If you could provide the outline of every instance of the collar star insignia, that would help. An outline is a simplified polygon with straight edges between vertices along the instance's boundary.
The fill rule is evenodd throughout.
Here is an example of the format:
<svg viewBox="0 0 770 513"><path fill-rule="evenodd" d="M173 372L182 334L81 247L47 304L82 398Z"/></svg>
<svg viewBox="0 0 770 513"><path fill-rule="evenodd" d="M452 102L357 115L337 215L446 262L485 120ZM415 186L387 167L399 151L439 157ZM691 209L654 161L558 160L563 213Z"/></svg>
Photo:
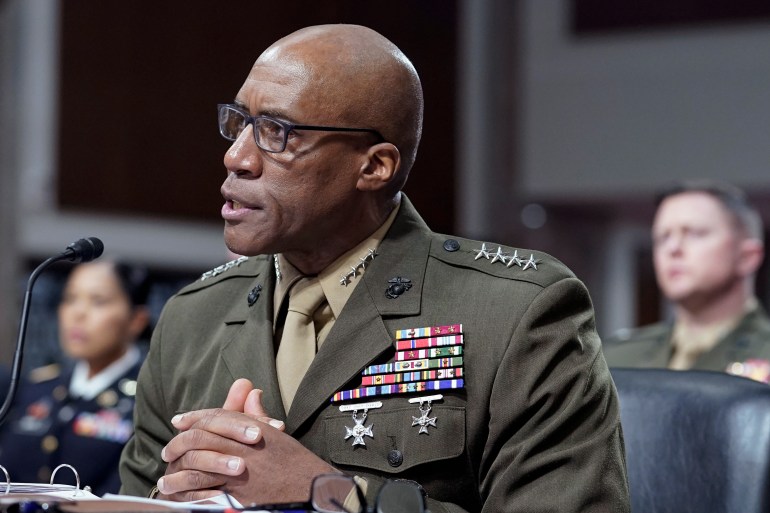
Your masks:
<svg viewBox="0 0 770 513"><path fill-rule="evenodd" d="M200 280L204 281L209 278L217 276L235 267L239 267L242 263L248 260L248 257L244 256L240 256L239 258L232 260L213 269L202 274Z"/></svg>
<svg viewBox="0 0 770 513"><path fill-rule="evenodd" d="M350 267L350 271L340 277L339 284L346 287L352 280L354 278L361 274L366 267L366 264L374 260L375 257L379 255L375 249L369 248L367 253L364 256L359 258L359 263Z"/></svg>
<svg viewBox="0 0 770 513"><path fill-rule="evenodd" d="M525 270L531 267L535 270L537 270L537 260L535 259L533 254L531 254L529 258L524 264L522 270Z"/></svg>
<svg viewBox="0 0 770 513"><path fill-rule="evenodd" d="M514 253L513 255L509 257L509 260L505 267L511 267L512 265L516 265L521 266L523 262L522 261L518 256L518 251L514 249Z"/></svg>
<svg viewBox="0 0 770 513"><path fill-rule="evenodd" d="M498 261L502 262L504 265L506 262L506 257L503 253L502 247L498 245L498 248L492 259L490 263L494 263Z"/></svg>
<svg viewBox="0 0 770 513"><path fill-rule="evenodd" d="M366 413L359 419L355 412L352 417L355 422L355 426L352 428L345 426L346 432L345 440L346 440L352 437L354 438L352 446L361 445L365 446L364 436L374 437L372 429L373 425L365 426L364 423L366 419Z"/></svg>
<svg viewBox="0 0 770 513"><path fill-rule="evenodd" d="M482 243L482 247L479 249L473 250L478 252L474 259L475 260L477 260L482 257L489 259L490 255L485 243Z"/></svg>
<svg viewBox="0 0 770 513"><path fill-rule="evenodd" d="M419 425L420 427L418 434L423 434L421 433L429 434L428 430L428 426L432 426L435 428L437 427L436 423L437 417L428 417L431 409L429 405L426 409L420 408L421 413L421 417L416 417L412 416L413 420L412 426L416 426Z"/></svg>

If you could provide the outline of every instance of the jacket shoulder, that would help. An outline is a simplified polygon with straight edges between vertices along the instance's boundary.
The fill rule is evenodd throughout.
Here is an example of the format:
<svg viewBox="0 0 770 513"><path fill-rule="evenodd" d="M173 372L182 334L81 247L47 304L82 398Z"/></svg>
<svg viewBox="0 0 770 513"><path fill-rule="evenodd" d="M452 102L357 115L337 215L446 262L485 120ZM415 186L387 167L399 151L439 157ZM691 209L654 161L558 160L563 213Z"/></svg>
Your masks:
<svg viewBox="0 0 770 513"><path fill-rule="evenodd" d="M32 384L39 384L51 381L57 379L62 374L62 369L60 365L56 363L38 367L30 371L28 375L28 381Z"/></svg>
<svg viewBox="0 0 770 513"><path fill-rule="evenodd" d="M224 283L232 283L233 281L250 280L264 272L272 257L265 255L250 257L241 257L223 264L203 273L199 279L181 289L176 296L186 295L190 294L213 287L219 286Z"/></svg>
<svg viewBox="0 0 770 513"><path fill-rule="evenodd" d="M485 242L440 234L433 234L430 253L432 257L455 267L510 280L524 281L544 287L566 278L576 278L573 272L564 264L549 254L540 251L511 247L496 243Z"/></svg>
<svg viewBox="0 0 770 513"><path fill-rule="evenodd" d="M604 344L618 346L667 339L672 329L671 324L666 322L662 322L635 328L624 328L616 331L612 334L604 339Z"/></svg>

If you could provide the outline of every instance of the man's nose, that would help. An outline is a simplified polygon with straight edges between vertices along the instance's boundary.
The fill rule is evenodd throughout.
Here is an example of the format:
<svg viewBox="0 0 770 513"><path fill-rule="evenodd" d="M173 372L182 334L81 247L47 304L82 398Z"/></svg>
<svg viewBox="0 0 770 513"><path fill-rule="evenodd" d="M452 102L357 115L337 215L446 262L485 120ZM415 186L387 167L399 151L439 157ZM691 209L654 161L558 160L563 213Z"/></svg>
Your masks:
<svg viewBox="0 0 770 513"><path fill-rule="evenodd" d="M262 164L261 151L256 144L254 137L253 126L250 124L242 131L226 152L224 156L224 165L228 173L247 174L258 176L262 174Z"/></svg>
<svg viewBox="0 0 770 513"><path fill-rule="evenodd" d="M666 252L673 254L681 252L683 245L683 234L679 233L672 233L666 241Z"/></svg>

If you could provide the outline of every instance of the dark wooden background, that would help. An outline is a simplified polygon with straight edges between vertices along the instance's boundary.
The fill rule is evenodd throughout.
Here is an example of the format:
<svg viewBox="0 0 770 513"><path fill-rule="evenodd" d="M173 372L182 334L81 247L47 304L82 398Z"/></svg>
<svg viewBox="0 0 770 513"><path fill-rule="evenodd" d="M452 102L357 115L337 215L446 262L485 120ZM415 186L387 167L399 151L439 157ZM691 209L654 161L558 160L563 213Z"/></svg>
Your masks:
<svg viewBox="0 0 770 513"><path fill-rule="evenodd" d="M454 211L455 134L456 6L452 0L390 0L386 2L365 2L349 0L319 0L312 2L218 1L196 0L99 0L69 0L62 3L61 92L58 199L60 208L221 223L219 187L225 176L222 157L229 144L218 135L215 116L216 103L232 101L257 56L275 40L303 26L326 23L360 23L379 31L399 46L414 63L422 78L426 101L424 136L406 191L435 231L452 231Z"/></svg>

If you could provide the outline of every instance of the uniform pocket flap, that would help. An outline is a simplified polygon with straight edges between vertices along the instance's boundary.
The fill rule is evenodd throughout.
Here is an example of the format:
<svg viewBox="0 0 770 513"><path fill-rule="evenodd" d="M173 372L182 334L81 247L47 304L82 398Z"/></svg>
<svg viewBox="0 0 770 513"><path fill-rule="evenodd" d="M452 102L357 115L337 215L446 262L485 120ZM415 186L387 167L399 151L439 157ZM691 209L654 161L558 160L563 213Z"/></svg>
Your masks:
<svg viewBox="0 0 770 513"><path fill-rule="evenodd" d="M464 451L465 433L465 408L461 406L434 405L426 417L430 422L418 423L421 416L418 404L386 410L370 410L362 424L368 434L362 434L363 444L354 445L355 435L348 436L356 425L351 413L339 413L325 418L325 428L330 457L333 464L371 469L392 474L398 473L422 464L459 457ZM358 417L360 423L363 414L359 410Z"/></svg>

